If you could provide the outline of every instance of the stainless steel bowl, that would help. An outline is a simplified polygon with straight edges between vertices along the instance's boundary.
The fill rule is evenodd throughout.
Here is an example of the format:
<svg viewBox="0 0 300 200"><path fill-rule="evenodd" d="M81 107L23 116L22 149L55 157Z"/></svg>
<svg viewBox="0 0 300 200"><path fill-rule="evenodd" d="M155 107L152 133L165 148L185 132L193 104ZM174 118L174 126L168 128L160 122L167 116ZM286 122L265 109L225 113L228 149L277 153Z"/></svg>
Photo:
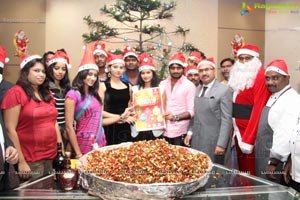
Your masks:
<svg viewBox="0 0 300 200"><path fill-rule="evenodd" d="M204 186L206 183L213 165L209 158L209 167L205 175L197 179L192 180L187 182L169 183L138 184L136 184L107 180L97 176L84 170L84 166L86 166L88 154L93 153L91 152L80 158L76 164L76 166L79 172L81 184L83 188L87 189L91 193L100 197L104 199L117 199L121 200L126 199L162 199L180 197L191 193ZM113 145L100 148L94 151L104 151L118 148L122 147L126 147L132 144L131 142L129 143L124 143L117 145ZM194 154L204 154L204 153L193 149L184 147L179 147L187 149Z"/></svg>

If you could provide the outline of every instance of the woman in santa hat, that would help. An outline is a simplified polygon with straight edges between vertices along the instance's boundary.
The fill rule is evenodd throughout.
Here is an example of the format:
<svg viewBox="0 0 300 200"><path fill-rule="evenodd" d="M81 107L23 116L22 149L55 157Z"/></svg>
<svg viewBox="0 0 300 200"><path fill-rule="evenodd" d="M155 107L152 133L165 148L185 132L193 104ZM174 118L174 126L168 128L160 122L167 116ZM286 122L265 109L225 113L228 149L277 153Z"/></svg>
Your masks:
<svg viewBox="0 0 300 200"><path fill-rule="evenodd" d="M104 99L104 107L105 111L115 114L120 115L121 120L117 123L104 127L108 145L117 144L124 142L132 141L131 136L130 124L134 123L135 119L134 116L130 116L132 112L131 103L131 86L127 83L121 81L121 77L126 70L125 63L123 59L123 55L116 55L109 53L108 56L108 68L111 78L106 82L101 82L99 92L102 99Z"/></svg>
<svg viewBox="0 0 300 200"><path fill-rule="evenodd" d="M155 66L152 60L146 52L143 52L139 57L140 63L141 61L139 68L139 74L137 82L138 82L138 85L133 86L132 89L133 92L145 89L156 87L158 87L159 84L159 80L157 75L155 71ZM162 138L162 136L161 136L163 132L162 130L158 130L146 131L137 132L136 129L135 125L131 125L131 136L133 137L133 141L150 140L154 140L158 138Z"/></svg>
<svg viewBox="0 0 300 200"><path fill-rule="evenodd" d="M50 89L55 99L56 103L56 107L58 111L58 115L57 120L62 136L64 147L66 147L67 142L67 138L65 130L65 114L64 105L66 93L70 90L71 86L70 82L68 69L71 67L68 56L64 51L58 50L50 59L47 64L48 65L47 72L47 78L48 78L50 82L49 83Z"/></svg>
<svg viewBox="0 0 300 200"><path fill-rule="evenodd" d="M98 92L99 88L98 73L98 67L95 62L93 54L93 44L90 43L85 46L85 52L78 70L78 72L72 83L72 89L66 94L65 101L65 110L66 130L75 158L79 158L90 151L95 148L101 147L106 145L106 139L103 130L102 125L118 122L121 116L117 115L114 115L102 112L103 107L102 104L102 100ZM76 126L74 131L73 123L75 119L76 122ZM107 117L104 120L103 117Z"/></svg>
<svg viewBox="0 0 300 200"><path fill-rule="evenodd" d="M18 174L23 181L26 180L32 181L48 174L52 171L52 159L54 159L57 153L56 148L57 142L62 142L60 132L56 121L58 113L55 107L55 101L49 89L49 83L46 77L46 69L40 56L36 55L24 55L20 64L21 72L15 86L12 87L6 94L3 100L1 107L4 111L4 121L7 132L18 152L19 157L18 168Z"/></svg>

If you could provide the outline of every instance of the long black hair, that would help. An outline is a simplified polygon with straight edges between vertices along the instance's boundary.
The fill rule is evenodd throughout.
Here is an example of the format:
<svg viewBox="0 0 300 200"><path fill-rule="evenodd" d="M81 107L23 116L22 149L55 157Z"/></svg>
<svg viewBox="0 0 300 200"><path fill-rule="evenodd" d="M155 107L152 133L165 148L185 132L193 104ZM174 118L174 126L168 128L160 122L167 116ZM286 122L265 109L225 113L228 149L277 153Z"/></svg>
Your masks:
<svg viewBox="0 0 300 200"><path fill-rule="evenodd" d="M151 87L158 87L159 83L159 80L157 75L155 71L151 70L151 71L153 75L153 76L151 80ZM142 78L141 76L141 72L139 72L138 78L138 82L137 80L139 87L139 89L144 88L145 84L145 83Z"/></svg>
<svg viewBox="0 0 300 200"><path fill-rule="evenodd" d="M16 84L22 87L26 94L27 94L28 100L32 99L38 102L40 101L34 94L34 90L31 83L28 81L28 77L30 69L36 65L38 63L42 64L45 71L46 71L46 68L42 61L42 59L33 59L24 66L21 70L21 72ZM38 87L38 92L42 100L42 101L49 102L50 102L52 98L50 94L49 86L49 82L47 78L46 78L44 82L40 85Z"/></svg>
<svg viewBox="0 0 300 200"><path fill-rule="evenodd" d="M84 86L85 86L84 79L87 77L90 70L84 70L79 72L78 72L72 83L72 88L79 91L81 95L81 98L84 99L86 94L85 95ZM95 97L99 102L101 105L102 103L102 101L100 96L99 95L98 91L99 87L99 82L98 77L97 75L97 80L96 80L94 85L88 89L88 93Z"/></svg>
<svg viewBox="0 0 300 200"><path fill-rule="evenodd" d="M61 81L59 83L60 87L63 88L64 94L65 94L70 90L71 86L69 76L68 68L66 65L66 71L65 75ZM55 82L54 79L53 69L54 69L56 63L52 63L49 67L48 65L47 72L47 77L51 82Z"/></svg>

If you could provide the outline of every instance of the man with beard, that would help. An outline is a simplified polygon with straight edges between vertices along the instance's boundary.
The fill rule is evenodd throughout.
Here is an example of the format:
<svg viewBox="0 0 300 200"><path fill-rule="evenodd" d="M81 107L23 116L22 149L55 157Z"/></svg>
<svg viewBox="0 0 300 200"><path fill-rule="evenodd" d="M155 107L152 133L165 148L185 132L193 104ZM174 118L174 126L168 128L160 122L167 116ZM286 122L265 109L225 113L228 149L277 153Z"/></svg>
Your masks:
<svg viewBox="0 0 300 200"><path fill-rule="evenodd" d="M139 66L139 61L138 56L132 48L128 46L126 46L124 50L124 54L123 58L125 62L126 71L123 74L121 78L122 81L129 84L133 85L137 85L138 81L137 83L139 72L138 68Z"/></svg>
<svg viewBox="0 0 300 200"><path fill-rule="evenodd" d="M274 181L278 183L282 183L282 175L283 163L286 162L289 155L289 144L290 134L297 123L300 109L300 95L290 86L289 81L290 77L288 73L288 69L284 60L278 60L271 61L268 65L265 76L266 84L268 89L272 94L262 112L260 119L255 146L256 175L260 177Z"/></svg>
<svg viewBox="0 0 300 200"><path fill-rule="evenodd" d="M200 79L202 80L203 86L197 87L195 98L195 114L188 133L184 141L184 143L189 147L191 139L191 147L201 151L209 155L213 162L224 165L224 154L232 129L232 92L230 88L222 84L215 78L216 66L213 58L208 58L203 60L198 64L198 68Z"/></svg>
<svg viewBox="0 0 300 200"><path fill-rule="evenodd" d="M185 62L185 58L182 52L180 52L173 55L170 60L168 64L169 68L170 77L164 80L160 83L160 87L162 88L165 93L166 100L165 101L165 110L166 130L163 135L166 140L171 144L176 145L183 145L183 140L187 132L187 131L191 117L193 117L194 113L194 100L195 92L196 88L194 84L190 81L183 75L184 69L187 65Z"/></svg>
<svg viewBox="0 0 300 200"><path fill-rule="evenodd" d="M200 78L197 67L193 65L189 66L184 70L184 73L188 80L189 80L194 83L196 87L200 84Z"/></svg>
<svg viewBox="0 0 300 200"><path fill-rule="evenodd" d="M233 122L234 130L233 137L235 141L236 147L239 170L249 174L255 175L255 156L254 147L257 131L260 115L262 110L270 96L270 93L267 89L265 83L265 71L259 58L259 47L252 45L246 45L238 50L237 57L238 55L238 60L234 65L230 73L229 81L228 85L234 90L233 99Z"/></svg>
<svg viewBox="0 0 300 200"><path fill-rule="evenodd" d="M104 82L108 79L106 71L106 67L107 53L105 49L105 44L100 42L95 42L94 45L93 53L95 61L98 67L99 71L98 75L99 79L100 82Z"/></svg>

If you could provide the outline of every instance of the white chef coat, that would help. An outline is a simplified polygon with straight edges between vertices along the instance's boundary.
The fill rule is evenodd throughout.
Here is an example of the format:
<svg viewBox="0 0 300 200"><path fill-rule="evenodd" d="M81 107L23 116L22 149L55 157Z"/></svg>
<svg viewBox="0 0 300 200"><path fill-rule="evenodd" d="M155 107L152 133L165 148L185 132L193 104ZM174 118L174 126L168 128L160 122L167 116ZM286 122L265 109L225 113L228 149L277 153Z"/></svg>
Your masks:
<svg viewBox="0 0 300 200"><path fill-rule="evenodd" d="M267 103L267 106L271 106L268 117L268 122L273 131L273 142L272 147L270 150L270 157L275 158L284 162L286 161L290 153L289 150L289 140L292 130L298 122L298 118L300 111L300 95L289 85L280 91L276 93L272 94ZM286 89L291 88L288 90Z"/></svg>

